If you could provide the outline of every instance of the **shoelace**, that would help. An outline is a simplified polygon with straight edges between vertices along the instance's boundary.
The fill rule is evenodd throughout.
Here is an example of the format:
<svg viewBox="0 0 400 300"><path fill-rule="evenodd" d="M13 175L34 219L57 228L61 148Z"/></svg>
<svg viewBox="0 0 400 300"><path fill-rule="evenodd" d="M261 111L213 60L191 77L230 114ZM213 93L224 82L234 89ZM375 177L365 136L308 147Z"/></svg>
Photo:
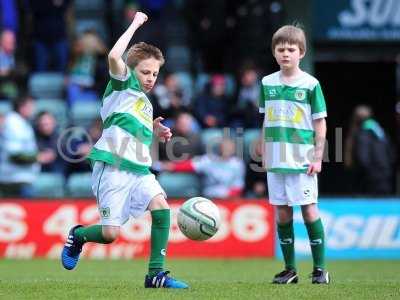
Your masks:
<svg viewBox="0 0 400 300"><path fill-rule="evenodd" d="M75 241L72 235L69 235L67 240L65 244L66 247L68 247L71 254L72 255L76 255L80 253L81 251L81 247L77 241Z"/></svg>

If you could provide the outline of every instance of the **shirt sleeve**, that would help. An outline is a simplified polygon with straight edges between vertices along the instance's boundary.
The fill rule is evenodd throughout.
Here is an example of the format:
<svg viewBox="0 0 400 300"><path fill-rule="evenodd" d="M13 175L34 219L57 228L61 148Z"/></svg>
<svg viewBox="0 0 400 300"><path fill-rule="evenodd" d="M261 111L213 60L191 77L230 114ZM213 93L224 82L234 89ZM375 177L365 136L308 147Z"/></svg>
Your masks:
<svg viewBox="0 0 400 300"><path fill-rule="evenodd" d="M326 105L324 96L320 84L318 83L311 92L311 108L312 118L313 120L317 119L324 118L327 116Z"/></svg>
<svg viewBox="0 0 400 300"><path fill-rule="evenodd" d="M264 87L262 83L262 81L260 86L259 101L259 112L261 113L265 113L265 100Z"/></svg>
<svg viewBox="0 0 400 300"><path fill-rule="evenodd" d="M198 156L193 158L192 160L192 164L194 168L194 170L198 173L204 173L208 171L211 166L212 168L212 163L208 155L201 155L203 156Z"/></svg>
<svg viewBox="0 0 400 300"><path fill-rule="evenodd" d="M237 163L237 167L235 171L235 176L234 180L232 184L232 187L239 188L243 188L244 186L245 171L245 167L243 162L238 160Z"/></svg>

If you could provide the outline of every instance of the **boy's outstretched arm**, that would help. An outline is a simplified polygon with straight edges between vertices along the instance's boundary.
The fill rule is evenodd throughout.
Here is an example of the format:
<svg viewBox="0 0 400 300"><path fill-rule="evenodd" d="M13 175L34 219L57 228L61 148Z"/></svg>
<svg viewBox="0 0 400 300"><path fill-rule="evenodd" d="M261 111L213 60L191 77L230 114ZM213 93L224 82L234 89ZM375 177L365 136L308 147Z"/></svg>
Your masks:
<svg viewBox="0 0 400 300"><path fill-rule="evenodd" d="M117 41L109 53L108 57L109 67L110 72L114 75L120 76L124 76L126 73L126 66L122 58L122 56L127 48L132 37L136 30L148 19L147 15L141 12L136 12L134 19L128 28L121 36Z"/></svg>

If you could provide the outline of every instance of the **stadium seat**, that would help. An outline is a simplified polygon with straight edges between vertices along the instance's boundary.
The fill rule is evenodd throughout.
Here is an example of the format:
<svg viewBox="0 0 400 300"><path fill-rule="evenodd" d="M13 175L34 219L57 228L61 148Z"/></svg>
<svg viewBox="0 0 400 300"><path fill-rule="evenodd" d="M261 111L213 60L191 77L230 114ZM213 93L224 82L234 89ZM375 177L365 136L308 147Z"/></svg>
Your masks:
<svg viewBox="0 0 400 300"><path fill-rule="evenodd" d="M86 18L99 17L103 17L105 14L106 9L105 2L106 0L75 0L74 3L74 14L76 19Z"/></svg>
<svg viewBox="0 0 400 300"><path fill-rule="evenodd" d="M256 140L260 137L261 133L261 129L246 129L243 135L243 144L244 150L243 148L244 159L247 163L250 159L250 150L251 150L253 154L251 155L255 155L255 150Z"/></svg>
<svg viewBox="0 0 400 300"><path fill-rule="evenodd" d="M183 94L185 99L192 99L193 95L193 80L189 72L178 72L177 71L176 76L179 82L179 84L182 89ZM189 105L191 103L185 103L185 105Z"/></svg>
<svg viewBox="0 0 400 300"><path fill-rule="evenodd" d="M73 104L70 111L70 114L73 125L78 126L86 127L86 128L90 126L91 123L95 118L100 117L100 108L101 104L100 100L96 102L90 101L78 101Z"/></svg>
<svg viewBox="0 0 400 300"><path fill-rule="evenodd" d="M200 187L200 180L196 174L178 173L173 173L165 172L158 175L158 180L160 184L165 190L169 198L170 197L192 197L200 195L201 192Z"/></svg>
<svg viewBox="0 0 400 300"><path fill-rule="evenodd" d="M184 71L189 71L190 69L190 52L188 48L185 46L175 45L167 48L166 53L166 69L167 69L173 72Z"/></svg>
<svg viewBox="0 0 400 300"><path fill-rule="evenodd" d="M53 198L57 198L64 197L64 193L65 179L63 175L55 173L50 173L42 172L37 175L36 179L33 183L33 197Z"/></svg>
<svg viewBox="0 0 400 300"><path fill-rule="evenodd" d="M80 19L76 21L75 26L75 32L78 36L85 32L86 31L93 31L97 32L101 39L106 42L108 41L108 32L105 25L103 20L98 18L92 18L90 19Z"/></svg>
<svg viewBox="0 0 400 300"><path fill-rule="evenodd" d="M12 110L12 106L11 103L6 100L1 100L0 103L0 115L5 115L7 113Z"/></svg>
<svg viewBox="0 0 400 300"><path fill-rule="evenodd" d="M216 145L218 145L223 137L224 133L222 129L216 128L208 128L210 129L205 129L201 131L201 140L202 144L205 149L211 145L213 150L216 150Z"/></svg>
<svg viewBox="0 0 400 300"><path fill-rule="evenodd" d="M66 102L61 99L38 99L35 104L35 115L41 112L42 111L48 111L54 115L57 121L59 128L65 128L68 124L68 112Z"/></svg>
<svg viewBox="0 0 400 300"><path fill-rule="evenodd" d="M93 195L91 187L91 174L92 173L89 172L85 173L75 173L70 175L67 182L67 186L68 196L73 197L93 197Z"/></svg>
<svg viewBox="0 0 400 300"><path fill-rule="evenodd" d="M42 73L35 73L30 76L28 84L30 93L33 97L38 98L43 98L47 99L56 98L63 98L64 84L64 77L62 73L56 73L44 72Z"/></svg>

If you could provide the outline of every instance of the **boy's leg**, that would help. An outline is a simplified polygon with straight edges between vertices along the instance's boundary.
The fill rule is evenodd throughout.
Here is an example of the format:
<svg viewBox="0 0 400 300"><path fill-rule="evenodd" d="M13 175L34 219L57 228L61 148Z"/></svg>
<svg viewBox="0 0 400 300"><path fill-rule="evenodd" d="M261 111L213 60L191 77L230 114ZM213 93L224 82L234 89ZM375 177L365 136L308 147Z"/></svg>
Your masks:
<svg viewBox="0 0 400 300"><path fill-rule="evenodd" d="M134 182L131 175L121 171L103 163L96 162L93 169L92 180L93 183L92 188L97 200L98 208L100 213L101 225L93 225L85 227L78 225L71 229L61 255L62 264L66 269L71 270L77 265L84 243L91 242L106 244L110 243L118 237L121 225L129 218L130 200L130 193L131 187Z"/></svg>
<svg viewBox="0 0 400 300"><path fill-rule="evenodd" d="M166 194L159 184L154 175L148 175L144 176L141 176L139 183L132 196L131 215L135 217L141 215L145 210L149 210L152 218L151 237L151 250L148 268L148 274L146 275L144 284L145 288L188 288L187 284L181 281L175 279L168 276L169 271L164 271L164 266L170 227L170 211L169 206L166 200Z"/></svg>
<svg viewBox="0 0 400 300"><path fill-rule="evenodd" d="M285 269L289 269L296 270L295 257L294 241L293 218L293 211L292 207L281 205L283 206L276 206L277 210L277 228L280 245L284 259L285 263Z"/></svg>
<svg viewBox="0 0 400 300"><path fill-rule="evenodd" d="M148 275L153 276L160 272L164 270L164 265L168 241L169 236L170 222L170 210L168 205L163 195L159 194L151 201L149 205L149 209L151 213L152 220L151 233L151 250L149 263L148 268Z"/></svg>
<svg viewBox="0 0 400 300"><path fill-rule="evenodd" d="M149 263L149 269L148 273L145 277L145 288L188 288L187 284L181 281L172 278L166 275L170 272L164 270L164 265L168 240L170 225L170 210L163 194L159 194L154 197L150 203L148 208L151 212L152 219L151 238L151 251Z"/></svg>
<svg viewBox="0 0 400 300"><path fill-rule="evenodd" d="M106 244L113 242L117 238L119 234L119 226L97 225L93 225L85 227L79 227L74 230L75 235L82 243L91 242Z"/></svg>
<svg viewBox="0 0 400 300"><path fill-rule="evenodd" d="M310 242L313 260L314 269L325 269L325 241L324 230L323 225L318 212L317 204L310 204L308 205L304 205L301 207L304 221L306 226Z"/></svg>
<svg viewBox="0 0 400 300"><path fill-rule="evenodd" d="M285 189L286 174L267 173L267 178L269 198L269 202L276 207L277 227L278 236L285 263L285 270L275 275L272 282L279 284L298 283L298 277L296 272L294 248L293 214L292 208L288 206L288 198Z"/></svg>

